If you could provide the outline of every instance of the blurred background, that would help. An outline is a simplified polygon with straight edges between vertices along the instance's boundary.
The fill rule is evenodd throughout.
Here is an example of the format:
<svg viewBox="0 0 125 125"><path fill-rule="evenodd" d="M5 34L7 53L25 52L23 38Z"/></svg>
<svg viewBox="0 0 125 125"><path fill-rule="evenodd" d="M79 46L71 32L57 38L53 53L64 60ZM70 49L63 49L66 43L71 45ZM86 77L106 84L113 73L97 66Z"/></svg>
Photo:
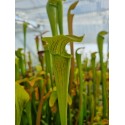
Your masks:
<svg viewBox="0 0 125 125"><path fill-rule="evenodd" d="M109 1L107 0L79 0L79 2L75 9L71 13L75 14L73 22L73 34L79 36L85 34L85 37L82 43L75 43L75 47L74 45L75 50L80 47L85 47L85 49L83 53L83 58L88 57L90 57L90 53L93 52L98 51L97 49L96 38L99 31L104 30L109 31ZM15 49L22 48L23 48L23 25L22 25L24 21L30 23L27 30L27 52L29 51L32 53L33 65L35 65L39 63L36 49L35 40L34 40L36 35L40 35L42 33L46 31L48 31L47 33L42 36L52 36L51 33L50 26L46 11L46 6L47 0L15 0L15 28ZM67 14L69 6L74 2L77 0L67 0L65 1L64 2L64 34L68 34L67 18ZM108 41L109 43L108 34L105 38L104 47L104 51L103 49L104 55L104 59L108 58L107 57L108 50L109 46ZM66 48L69 53L69 45L67 45ZM43 48L41 45L41 50L43 50ZM98 57L97 55L97 59L98 61Z"/></svg>

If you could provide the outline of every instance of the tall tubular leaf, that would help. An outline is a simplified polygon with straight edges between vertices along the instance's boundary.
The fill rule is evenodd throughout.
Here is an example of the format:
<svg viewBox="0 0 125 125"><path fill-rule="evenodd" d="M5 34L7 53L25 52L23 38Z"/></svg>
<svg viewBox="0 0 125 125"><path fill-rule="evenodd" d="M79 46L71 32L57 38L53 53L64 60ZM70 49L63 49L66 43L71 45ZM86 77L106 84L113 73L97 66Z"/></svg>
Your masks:
<svg viewBox="0 0 125 125"><path fill-rule="evenodd" d="M56 84L57 90L58 102L59 106L59 110L61 122L61 125L67 125L67 106L68 90L69 77L70 67L71 55L66 52L65 47L68 42L72 42L75 41L79 42L82 41L83 37L83 36L80 37L68 35L60 35L58 36L50 37L46 37L41 40L46 41L47 41L49 46L49 50L52 55L53 68L55 77Z"/></svg>
<svg viewBox="0 0 125 125"><path fill-rule="evenodd" d="M59 28L60 35L63 35L63 5L62 0L58 0L57 3L57 13L58 21L57 19Z"/></svg>
<svg viewBox="0 0 125 125"><path fill-rule="evenodd" d="M58 27L59 29L60 34L63 34L63 5L62 0L48 0L46 7L47 12L51 28L52 34L53 36L58 35Z"/></svg>
<svg viewBox="0 0 125 125"><path fill-rule="evenodd" d="M46 7L47 13L49 20L51 28L52 34L53 36L58 35L57 22L56 24L57 20L57 16L56 7L56 3L52 2L52 0L48 0Z"/></svg>
<svg viewBox="0 0 125 125"><path fill-rule="evenodd" d="M21 70L22 75L25 76L26 70L25 71L25 66L23 56L24 56L23 53L20 52L24 49L20 48L19 49L15 51L15 55L19 58L19 67Z"/></svg>
<svg viewBox="0 0 125 125"><path fill-rule="evenodd" d="M68 10L68 15L67 13L68 19L68 29L69 35L72 35L73 34L73 30L72 26L74 14L71 14L71 11L75 8L78 3L78 1L77 1L72 4L70 6ZM70 43L70 47L72 56L71 61L71 65L70 78L70 84L69 87L71 91L72 84L74 79L74 69L75 65L74 58L74 47L73 43Z"/></svg>
<svg viewBox="0 0 125 125"><path fill-rule="evenodd" d="M94 116L96 116L96 99L97 101L96 96L96 69L95 64L96 56L96 52L95 52L91 54L91 62L93 75L93 87L94 101Z"/></svg>
<svg viewBox="0 0 125 125"><path fill-rule="evenodd" d="M60 34L63 34L63 5L62 0L48 0L46 7L47 13L49 20L50 25L51 27L52 35L54 36L58 35L58 27L59 29ZM45 57L47 68L46 66L47 70L47 73L50 73L51 84L53 88L52 72L51 56L51 55L48 49L48 48L47 44L44 48L45 50Z"/></svg>
<svg viewBox="0 0 125 125"><path fill-rule="evenodd" d="M25 69L26 71L26 35L28 23L24 22L23 25L23 29L24 41L24 57Z"/></svg>
<svg viewBox="0 0 125 125"><path fill-rule="evenodd" d="M83 86L84 88L83 84L84 86L83 81L83 76L82 69L81 58L81 54L78 54L78 50L82 48L78 48L76 51L76 59L79 72L79 76L80 86L80 90L79 97L80 95L79 106L79 125L83 125L83 117L84 113L83 109L84 111L83 103L84 99L83 101Z"/></svg>
<svg viewBox="0 0 125 125"><path fill-rule="evenodd" d="M98 33L97 40L98 47L100 59L101 73L101 78L102 88L102 92L103 106L103 117L106 118L107 116L107 106L106 91L106 85L104 77L105 74L104 73L105 68L104 70L103 57L103 49L104 35L108 34L107 33L106 31L102 31Z"/></svg>
<svg viewBox="0 0 125 125"><path fill-rule="evenodd" d="M74 14L71 14L71 10L72 12L73 8L74 10L79 1L77 1L72 4L70 6L68 10L68 15L67 13L68 19L68 28L69 34L73 34L72 24L73 20Z"/></svg>

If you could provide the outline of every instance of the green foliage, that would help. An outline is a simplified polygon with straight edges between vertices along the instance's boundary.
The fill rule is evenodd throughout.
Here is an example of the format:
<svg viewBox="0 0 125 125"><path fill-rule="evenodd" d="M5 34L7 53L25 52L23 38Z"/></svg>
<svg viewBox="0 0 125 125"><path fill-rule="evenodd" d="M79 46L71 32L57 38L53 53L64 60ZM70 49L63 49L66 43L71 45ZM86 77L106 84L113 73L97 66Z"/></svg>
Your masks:
<svg viewBox="0 0 125 125"><path fill-rule="evenodd" d="M47 12L51 28L52 34L53 36L58 35L58 26L59 28L60 34L63 34L63 7L62 0L53 0L55 1L51 0L48 0L46 7Z"/></svg>
<svg viewBox="0 0 125 125"><path fill-rule="evenodd" d="M16 125L38 125L37 123L45 125L68 125L73 125L77 124L82 125L86 124L97 125L108 125L108 93L109 89L108 84L109 84L108 67L108 62L103 62L103 48L104 36L108 32L103 31L98 34L97 39L98 51L99 49L100 62L96 62L96 52L91 54L91 59L86 58L83 60L81 60L81 55L76 50L76 60L74 70L74 78L72 81L72 86L70 89L70 96L68 90L71 61L72 55L68 54L65 49L66 44L70 42L70 43L75 42L81 42L84 36L78 37L74 35L62 35L63 31L61 19L62 17L57 16L62 11L61 0L59 4L56 0L56 3L52 4L48 3L47 7L51 6L47 11L52 14L54 12L50 12L50 10L56 11L56 16L56 20L61 20L58 23L54 24L54 19L51 23L54 37L43 37L42 42L44 46L44 52L43 57L45 56L45 65L38 65L34 67L32 65L32 59L30 53L28 57L29 59L28 66L29 64L29 69L25 69L26 61L24 57L26 53L22 53L22 47L15 51L16 58L15 59L15 79L16 83L15 88L16 88L15 95L15 114ZM26 34L27 24L24 24L24 41L26 41ZM78 1L70 8L72 9L77 5ZM39 44L37 40L37 51L39 51ZM58 27L61 35L57 35ZM40 119L36 122L38 117ZM61 8L58 12L59 7ZM52 15L50 18L53 19ZM68 115L66 114L68 110ZM58 5L58 7L54 7ZM50 14L47 15L50 16Z"/></svg>
<svg viewBox="0 0 125 125"><path fill-rule="evenodd" d="M28 101L25 107L24 107L21 119L21 124L19 125L32 125L32 120L31 107L31 101Z"/></svg>
<svg viewBox="0 0 125 125"><path fill-rule="evenodd" d="M29 96L27 92L25 91L23 87L18 84L15 84L15 121L16 125L20 125L22 115L23 111L27 104L29 100Z"/></svg>

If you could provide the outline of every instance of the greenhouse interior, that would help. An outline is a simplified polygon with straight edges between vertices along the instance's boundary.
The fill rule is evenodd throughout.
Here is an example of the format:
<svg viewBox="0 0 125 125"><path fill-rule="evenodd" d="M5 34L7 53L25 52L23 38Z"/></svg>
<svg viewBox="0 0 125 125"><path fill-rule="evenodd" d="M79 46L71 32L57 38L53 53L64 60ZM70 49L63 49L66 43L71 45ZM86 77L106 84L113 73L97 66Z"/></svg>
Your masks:
<svg viewBox="0 0 125 125"><path fill-rule="evenodd" d="M109 125L109 1L107 0L15 0L15 125Z"/></svg>

